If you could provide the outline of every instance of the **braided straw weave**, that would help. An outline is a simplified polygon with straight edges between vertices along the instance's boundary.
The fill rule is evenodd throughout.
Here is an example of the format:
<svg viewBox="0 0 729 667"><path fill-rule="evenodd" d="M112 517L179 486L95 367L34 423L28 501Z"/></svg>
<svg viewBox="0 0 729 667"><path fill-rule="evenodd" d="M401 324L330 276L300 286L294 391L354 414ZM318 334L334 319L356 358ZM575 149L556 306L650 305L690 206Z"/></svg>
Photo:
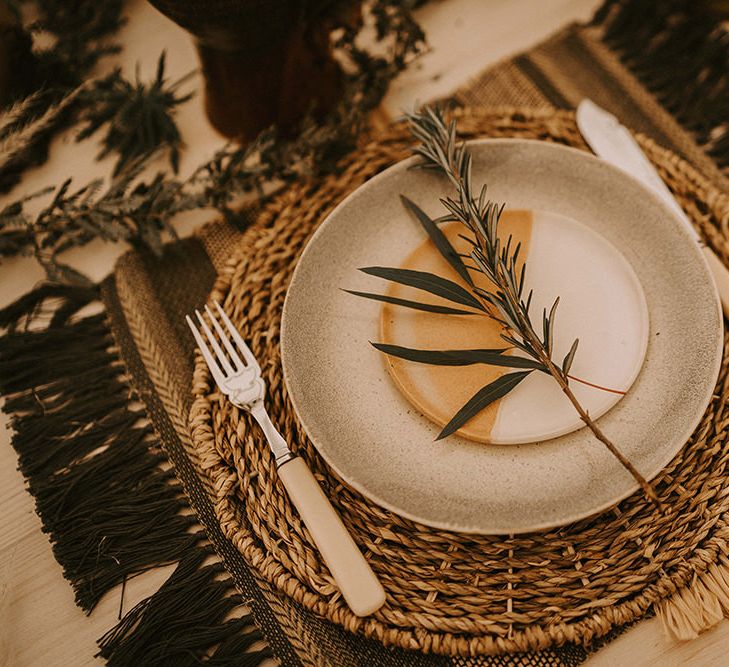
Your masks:
<svg viewBox="0 0 729 667"><path fill-rule="evenodd" d="M341 599L331 577L277 477L270 451L251 419L215 391L202 357L197 356L193 384L195 399L190 418L195 448L214 493L214 505L223 530L251 566L264 578L309 609L349 629L391 645L450 655L468 656L539 649L569 641L586 642L645 614L650 607L681 591L662 611L668 623L699 628L721 614L720 596L729 601L729 563L727 559L729 484L726 472L729 450L725 443L729 412L729 376L726 353L714 398L691 440L654 482L657 492L672 512L659 517L638 493L598 516L556 530L517 536L476 536L443 531L417 524L375 505L345 484L320 458L303 431L292 408L282 378L279 349L280 319L286 290L298 257L314 231L338 202L376 173L410 154L409 131L401 124L392 126L345 159L337 173L314 183L293 184L262 212L234 252L210 297L222 301L260 361L269 390L267 402L272 418L294 450L307 461L386 588L388 602L373 617L355 617ZM724 261L729 260L729 198L716 190L690 165L641 136L640 143L703 234ZM536 138L584 148L571 112L467 109L456 113L463 137L482 136Z"/></svg>

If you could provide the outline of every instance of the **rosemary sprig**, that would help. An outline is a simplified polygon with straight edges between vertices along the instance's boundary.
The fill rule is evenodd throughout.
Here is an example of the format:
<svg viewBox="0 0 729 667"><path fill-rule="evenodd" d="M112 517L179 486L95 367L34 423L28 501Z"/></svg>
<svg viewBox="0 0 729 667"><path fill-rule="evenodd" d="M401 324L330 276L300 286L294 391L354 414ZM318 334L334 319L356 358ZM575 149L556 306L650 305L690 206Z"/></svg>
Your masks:
<svg viewBox="0 0 729 667"><path fill-rule="evenodd" d="M409 274L416 272L376 267L364 269L367 273L426 291L449 301L484 312L503 327L502 339L512 348L521 352L520 356L502 354L507 350L414 350L391 345L373 344L376 348L387 354L415 362L443 365L460 365L479 363L524 369L500 377L477 392L458 412L444 428L438 438L449 436L488 405L507 394L532 372L539 371L551 376L574 407L582 421L632 475L650 500L662 508L654 489L591 418L571 390L569 373L580 341L575 339L568 353L560 363L553 359L554 330L559 298L555 300L549 311L543 310L539 333L530 314L532 291L524 295L526 263L519 263L520 245L513 246L511 234L504 244L499 234L499 219L504 208L487 199L485 185L476 193L472 183L472 157L464 142L458 143L455 122L446 123L441 111L426 107L423 111L407 116L412 134L420 142L414 151L425 159L420 167L442 171L454 186L457 195L441 200L447 210L447 214L434 221L405 196L403 202L414 214L443 256L464 280L469 290L455 283L446 287L442 284L446 279L425 272L414 280ZM472 233L468 266L437 227L439 223L459 221ZM469 272L476 272L486 277L492 285L490 291L475 285ZM368 293L357 293L361 296L383 299ZM398 305L419 307L414 301Z"/></svg>

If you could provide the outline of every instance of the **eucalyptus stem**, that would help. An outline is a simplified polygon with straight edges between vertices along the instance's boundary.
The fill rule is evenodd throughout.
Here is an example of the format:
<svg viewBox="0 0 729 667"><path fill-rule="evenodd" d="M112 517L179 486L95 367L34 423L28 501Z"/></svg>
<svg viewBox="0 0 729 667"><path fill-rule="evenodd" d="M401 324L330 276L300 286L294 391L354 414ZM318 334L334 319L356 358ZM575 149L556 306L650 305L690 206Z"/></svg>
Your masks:
<svg viewBox="0 0 729 667"><path fill-rule="evenodd" d="M426 159L423 167L441 170L456 189L457 197L441 200L449 212L438 221L459 221L473 233L471 258L475 265L467 268L485 275L496 289L488 291L477 287L470 281L472 289L485 306L486 313L504 327L505 332L501 337L513 347L528 355L539 365L537 369L549 374L556 382L576 410L580 418L598 440L603 443L638 483L645 494L661 511L665 510L653 488L592 419L576 397L569 384L569 373L579 340L575 341L560 367L552 358L554 324L559 298L556 299L549 313L543 312L543 336L536 333L530 314L532 292L523 299L525 263L518 269L519 245L512 249L511 235L505 245L498 234L498 223L503 207L486 200L484 186L476 198L471 187L471 156L463 142L457 143L455 122L446 123L440 110L426 107L422 112L407 116L412 133L421 142L414 151Z"/></svg>

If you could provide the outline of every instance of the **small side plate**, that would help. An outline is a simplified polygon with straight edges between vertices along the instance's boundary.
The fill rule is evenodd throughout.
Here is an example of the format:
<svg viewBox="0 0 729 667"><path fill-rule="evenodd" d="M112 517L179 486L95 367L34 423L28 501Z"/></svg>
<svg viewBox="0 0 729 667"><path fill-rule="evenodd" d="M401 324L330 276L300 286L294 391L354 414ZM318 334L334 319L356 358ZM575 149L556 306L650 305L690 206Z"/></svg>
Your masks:
<svg viewBox="0 0 729 667"><path fill-rule="evenodd" d="M617 404L638 376L647 348L649 328L647 304L638 277L622 254L593 229L565 216L551 212L506 210L502 215L499 230L501 239L512 238L512 247L520 243L519 257L526 260L525 293L533 292L530 310L534 325L541 331L543 311L549 312L557 295L561 298L554 318L553 359L562 362L576 337L580 340L570 373L572 390L585 410L596 420ZM456 433L472 441L493 444L520 444L547 440L582 428L584 424L553 378L536 371L501 399L471 419ZM416 363L390 356L384 361L392 379L413 406L442 428L485 384L515 369L483 366L438 366ZM417 349L477 349L506 347L500 326L487 316L458 316L438 314L385 304L381 308L381 341L386 343ZM466 286L465 282L446 262L429 239L425 239L405 260L405 266L442 276ZM442 300L405 285L390 284L386 294L400 298L443 304ZM471 247L463 240L464 226L458 222L441 227L457 251L467 253ZM381 281L371 280L371 289L382 291ZM488 289L488 280L481 282Z"/></svg>

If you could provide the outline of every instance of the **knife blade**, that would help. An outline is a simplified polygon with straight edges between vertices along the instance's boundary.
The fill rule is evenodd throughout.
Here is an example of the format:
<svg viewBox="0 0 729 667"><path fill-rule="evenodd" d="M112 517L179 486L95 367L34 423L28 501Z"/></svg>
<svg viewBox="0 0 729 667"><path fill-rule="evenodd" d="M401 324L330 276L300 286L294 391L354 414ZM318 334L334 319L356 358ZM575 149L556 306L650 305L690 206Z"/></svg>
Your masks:
<svg viewBox="0 0 729 667"><path fill-rule="evenodd" d="M701 246L716 285L724 315L729 319L729 270L709 247L705 245L695 228L629 130L622 125L617 118L588 99L583 99L578 106L576 112L576 121L579 130L588 145L597 156L627 173L658 195L684 225L695 241Z"/></svg>

